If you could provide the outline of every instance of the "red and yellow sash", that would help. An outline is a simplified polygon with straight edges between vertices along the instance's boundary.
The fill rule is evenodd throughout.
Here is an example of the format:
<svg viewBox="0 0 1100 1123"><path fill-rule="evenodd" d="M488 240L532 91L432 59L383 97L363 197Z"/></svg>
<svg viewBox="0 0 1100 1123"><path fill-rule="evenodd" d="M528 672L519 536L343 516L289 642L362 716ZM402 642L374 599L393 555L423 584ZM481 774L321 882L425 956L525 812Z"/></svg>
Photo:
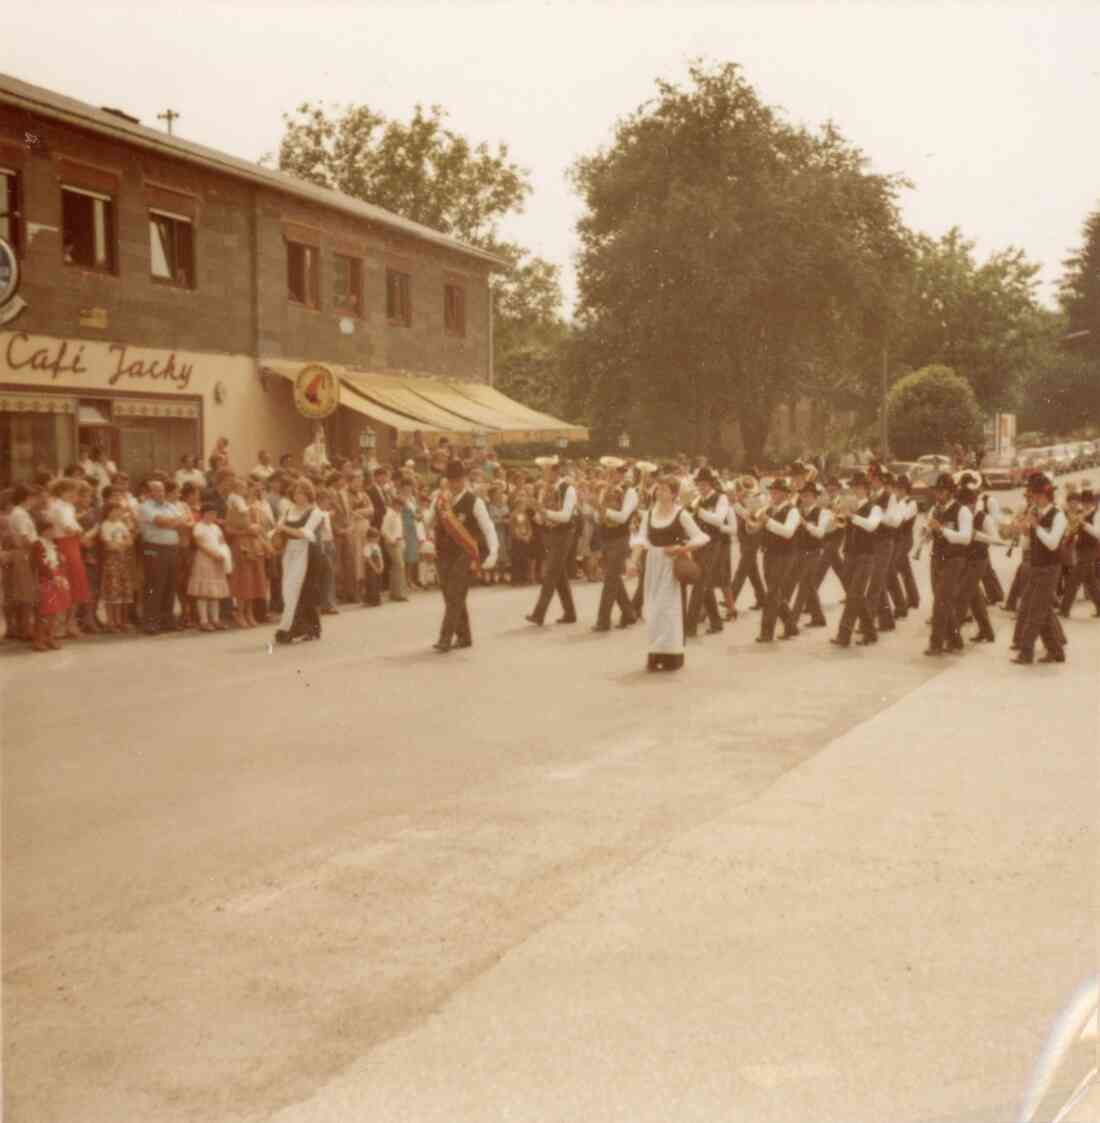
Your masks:
<svg viewBox="0 0 1100 1123"><path fill-rule="evenodd" d="M447 497L441 493L437 502L437 516L439 523L454 543L469 557L472 573L477 574L480 570L480 555L477 541L470 533L460 519L455 515Z"/></svg>

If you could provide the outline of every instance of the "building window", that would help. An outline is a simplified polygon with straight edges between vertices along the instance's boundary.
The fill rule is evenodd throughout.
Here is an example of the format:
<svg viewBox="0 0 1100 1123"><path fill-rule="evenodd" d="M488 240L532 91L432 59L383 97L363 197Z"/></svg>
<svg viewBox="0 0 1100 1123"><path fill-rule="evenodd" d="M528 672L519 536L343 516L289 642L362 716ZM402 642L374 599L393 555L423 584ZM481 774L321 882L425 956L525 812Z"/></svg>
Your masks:
<svg viewBox="0 0 1100 1123"><path fill-rule="evenodd" d="M412 321L411 294L411 278L409 274L393 270L387 270L387 316L390 322L410 326Z"/></svg>
<svg viewBox="0 0 1100 1123"><path fill-rule="evenodd" d="M194 288L194 263L193 226L190 220L183 217L162 212L150 211L149 218L151 274L154 280L188 288Z"/></svg>
<svg viewBox="0 0 1100 1123"><path fill-rule="evenodd" d="M107 272L115 272L114 236L114 203L110 196L66 186L62 188L62 223L64 260L66 264Z"/></svg>
<svg viewBox="0 0 1100 1123"><path fill-rule="evenodd" d="M18 253L20 240L19 211L19 179L17 173L9 169L0 167L0 237L6 240Z"/></svg>
<svg viewBox="0 0 1100 1123"><path fill-rule="evenodd" d="M361 260L343 255L335 255L334 304L338 309L351 312L356 315L360 315L361 305Z"/></svg>
<svg viewBox="0 0 1100 1123"><path fill-rule="evenodd" d="M465 289L459 285L447 284L444 288L444 321L445 331L449 334L464 336L466 331Z"/></svg>
<svg viewBox="0 0 1100 1123"><path fill-rule="evenodd" d="M312 308L319 308L318 266L319 262L319 251L317 247L287 241L287 271L288 297L290 301Z"/></svg>

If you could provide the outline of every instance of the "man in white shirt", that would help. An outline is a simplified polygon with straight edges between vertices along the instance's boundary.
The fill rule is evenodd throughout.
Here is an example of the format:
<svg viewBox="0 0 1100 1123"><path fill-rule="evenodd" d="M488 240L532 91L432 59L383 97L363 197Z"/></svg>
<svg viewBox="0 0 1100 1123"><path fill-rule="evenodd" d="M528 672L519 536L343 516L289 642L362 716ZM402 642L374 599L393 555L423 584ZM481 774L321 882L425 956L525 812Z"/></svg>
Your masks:
<svg viewBox="0 0 1100 1123"><path fill-rule="evenodd" d="M608 492L621 492L621 502L615 506L608 505L604 511L603 525L600 530L603 546L604 581L600 599L596 623L591 629L596 632L610 632L613 607L618 604L620 611L620 628L627 628L638 621L623 580L630 549L630 523L638 505L638 492L625 480L625 464L621 459L608 457L601 461L610 473L606 488Z"/></svg>
<svg viewBox="0 0 1100 1123"><path fill-rule="evenodd" d="M318 424L315 428L313 441L306 448L303 453L303 466L308 475L314 478L321 478L331 465L328 458L324 430L322 426Z"/></svg>
<svg viewBox="0 0 1100 1123"><path fill-rule="evenodd" d="M405 502L399 494L390 499L382 521L381 534L383 545L389 560L389 585L391 600L397 602L404 602L408 600L405 576L404 549L404 530L402 512Z"/></svg>
<svg viewBox="0 0 1100 1123"><path fill-rule="evenodd" d="M1035 641L1041 637L1046 652L1039 661L1045 663L1065 663L1064 635L1055 615L1056 592L1062 564L1060 549L1067 526L1066 515L1053 504L1054 482L1042 473L1035 473L1028 479L1028 500L1033 506L1028 518L1029 536L1029 574L1019 609L1022 621L1017 637L1019 650L1013 662L1023 665L1033 664Z"/></svg>
<svg viewBox="0 0 1100 1123"><path fill-rule="evenodd" d="M804 484L799 495L801 524L795 537L799 555L795 598L792 610L793 623L797 626L805 612L811 616L809 627L823 627L827 625L817 590L819 583L818 579L825 542L832 529L833 517L830 510L820 505L821 488L812 481Z"/></svg>
<svg viewBox="0 0 1100 1123"><path fill-rule="evenodd" d="M691 512L701 530L708 535L709 544L696 552L695 559L701 571L700 578L692 587L684 625L685 638L696 637L700 614L705 609L708 619L708 634L719 633L724 629L718 611L714 585L723 538L722 533L729 511L728 499L716 486L716 480L712 471L704 465L697 472L694 478L698 493Z"/></svg>
<svg viewBox="0 0 1100 1123"><path fill-rule="evenodd" d="M958 497L960 503L971 511L973 521L972 538L967 550L960 586L956 612L958 620L963 620L971 613L980 630L970 641L978 643L995 641L995 635L988 615L986 598L982 589L982 578L989 561L990 545L1000 540L996 522L981 506L978 492L972 487L961 488Z"/></svg>
<svg viewBox="0 0 1100 1123"><path fill-rule="evenodd" d="M867 595L871 612L877 616L878 633L895 630L895 623L887 592L893 561L895 542L901 523L902 513L896 498L891 489L894 477L879 464L873 463L866 469L871 485L871 495L882 513L880 524L875 534L875 538L871 580Z"/></svg>
<svg viewBox="0 0 1100 1123"><path fill-rule="evenodd" d="M500 543L485 503L466 488L466 471L460 460L447 463L444 480L425 517L428 526L434 533L439 584L445 600L445 610L438 641L432 646L437 653L446 654L454 648L470 648L473 642L467 603L468 590L480 556L485 553L479 569L490 570L496 566Z"/></svg>
<svg viewBox="0 0 1100 1123"><path fill-rule="evenodd" d="M274 474L276 470L275 466L271 462L270 457L266 450L260 450L258 454L258 462L249 473L252 478L264 483Z"/></svg>
<svg viewBox="0 0 1100 1123"><path fill-rule="evenodd" d="M870 482L864 472L857 472L851 477L850 486L859 503L857 510L849 516L849 532L847 538L845 565L847 581L845 606L837 633L830 642L845 649L850 646L853 627L859 621L861 636L858 642L862 646L877 643L874 615L867 596L874 560L875 533L881 523L882 511L870 498Z"/></svg>
<svg viewBox="0 0 1100 1123"><path fill-rule="evenodd" d="M1076 552L1075 566L1067 576L1061 607L1061 615L1068 619L1079 588L1083 585L1095 608L1094 615L1100 616L1100 583L1097 579L1096 565L1100 546L1100 508L1097 504L1097 499L1091 488L1084 488L1077 497L1077 514L1081 521L1080 528L1075 538Z"/></svg>
<svg viewBox="0 0 1100 1123"><path fill-rule="evenodd" d="M97 499L101 497L103 490L110 485L112 477L117 471L117 466L105 457L102 448L98 445L93 445L89 451L87 458L81 464L87 480L93 485Z"/></svg>
<svg viewBox="0 0 1100 1123"><path fill-rule="evenodd" d="M932 633L925 654L931 656L943 655L945 649L956 652L962 651L964 646L961 638L958 599L968 551L973 537L973 514L955 495L940 511L938 518L929 517L929 525L934 535L941 542L941 561L937 568L933 590L933 610ZM938 482L937 490L954 494L955 482L949 474L942 474Z"/></svg>
<svg viewBox="0 0 1100 1123"><path fill-rule="evenodd" d="M556 456L535 461L544 469L543 500L540 511L543 522L543 537L546 551L543 582L535 608L525 619L538 626L543 625L546 612L555 593L560 597L563 613L557 623L576 623L576 613L568 576L567 565L574 539L573 520L577 499L575 488L561 477L560 462Z"/></svg>
<svg viewBox="0 0 1100 1123"><path fill-rule="evenodd" d="M758 643L773 643L776 622L781 619L784 625L783 640L798 635L797 621L792 619L790 608L783 598L789 594L790 575L796 559L794 538L801 521L797 508L790 502L788 480L777 476L769 486L769 514L763 525L764 579L766 594L762 615L760 632L756 639Z"/></svg>
<svg viewBox="0 0 1100 1123"><path fill-rule="evenodd" d="M205 489L207 485L205 474L196 466L194 457L189 454L185 454L181 457L180 466L173 475L177 486L181 489L188 484L193 484L201 490Z"/></svg>

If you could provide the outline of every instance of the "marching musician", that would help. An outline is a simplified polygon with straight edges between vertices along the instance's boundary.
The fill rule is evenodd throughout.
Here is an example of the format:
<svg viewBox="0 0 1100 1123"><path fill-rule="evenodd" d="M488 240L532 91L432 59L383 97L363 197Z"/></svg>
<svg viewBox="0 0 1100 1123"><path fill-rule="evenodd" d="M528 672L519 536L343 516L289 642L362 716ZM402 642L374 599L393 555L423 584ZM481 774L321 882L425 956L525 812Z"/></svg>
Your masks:
<svg viewBox="0 0 1100 1123"><path fill-rule="evenodd" d="M828 529L825 533L822 550L815 579L815 592L819 592L821 586L831 568L844 589L845 585L844 562L842 551L845 535L845 528L839 525L835 517L837 505L841 498L841 484L838 478L832 476L824 480L829 514Z"/></svg>
<svg viewBox="0 0 1100 1123"><path fill-rule="evenodd" d="M796 544L798 556L792 619L796 628L803 614L808 612L811 618L809 627L825 627L827 624L817 591L825 542L833 525L833 513L820 505L821 490L815 482L806 482L799 495L801 522L796 535Z"/></svg>
<svg viewBox="0 0 1100 1123"><path fill-rule="evenodd" d="M562 478L560 461L557 456L537 458L536 463L543 468L544 478L539 512L542 522L546 553L541 590L535 607L526 619L537 626L543 626L546 612L555 593L559 596L563 612L557 623L575 623L577 618L568 575L567 565L574 540L573 519L577 503L576 490L568 480Z"/></svg>
<svg viewBox="0 0 1100 1123"><path fill-rule="evenodd" d="M896 552L896 571L905 596L906 612L916 610L921 602L911 563L911 554L914 547L916 522L919 511L917 501L911 496L911 481L907 475L899 475L896 480L896 493L903 513Z"/></svg>
<svg viewBox="0 0 1100 1123"><path fill-rule="evenodd" d="M1024 520L1030 542L1029 557L1029 576L1020 606L1022 622L1018 637L1018 651L1012 662L1027 666L1034 662L1035 639L1041 638L1046 652L1039 661L1045 663L1065 663L1064 637L1055 615L1055 599L1061 561L1059 549L1067 528L1066 516L1053 503L1053 482L1042 473L1035 473L1028 479L1027 492L1033 506Z"/></svg>
<svg viewBox="0 0 1100 1123"><path fill-rule="evenodd" d="M882 516L875 534L871 580L867 593L867 597L871 613L877 617L878 632L895 630L895 624L888 598L887 589L894 551L895 536L900 523L900 515L897 503L890 487L893 476L876 462L868 466L868 477L871 484L873 502L880 509Z"/></svg>
<svg viewBox="0 0 1100 1123"><path fill-rule="evenodd" d="M801 521L798 510L789 500L789 482L778 476L769 485L769 504L758 523L763 531L764 573L765 597L760 633L756 638L757 643L773 643L776 622L781 619L784 626L783 640L798 635L797 621L793 619L788 605L783 597L789 596L791 572L796 560L794 537Z"/></svg>
<svg viewBox="0 0 1100 1123"><path fill-rule="evenodd" d="M994 519L984 510L976 490L970 487L963 487L958 494L959 502L971 511L973 522L972 540L966 550L965 561L961 579L956 610L957 618L963 620L969 611L980 629L970 640L975 643L994 642L995 636L989 617L982 582L985 571L990 563L990 545L999 540Z"/></svg>
<svg viewBox="0 0 1100 1123"><path fill-rule="evenodd" d="M472 635L466 600L471 581L478 570L491 570L496 564L499 547L496 531L484 501L467 488L466 470L461 460L452 460L446 465L445 478L431 510L435 541L439 584L445 600L445 610L438 640L433 646L438 653L445 654L453 648L472 647Z"/></svg>
<svg viewBox="0 0 1100 1123"><path fill-rule="evenodd" d="M874 562L875 534L882 520L882 510L870 497L871 484L864 472L856 472L851 479L850 485L859 503L857 510L849 516L845 557L847 578L847 596L837 635L829 640L832 644L845 648L850 646L853 627L858 621L860 627L859 645L877 644L874 614L867 596Z"/></svg>
<svg viewBox="0 0 1100 1123"><path fill-rule="evenodd" d="M1075 543L1076 547L1076 561L1066 580L1060 610L1062 617L1068 618L1079 588L1083 585L1095 608L1094 615L1100 616L1100 582L1097 578L1097 559L1100 552L1100 508L1097 503L1097 497L1091 488L1085 487L1078 496L1077 510L1073 514L1073 520L1076 525Z"/></svg>
<svg viewBox="0 0 1100 1123"><path fill-rule="evenodd" d="M602 457L600 463L610 472L604 494L621 491L621 501L617 507L603 506L601 537L603 553L604 579L596 623L591 629L596 632L610 631L612 611L617 603L620 610L620 628L627 628L638 621L624 584L624 574L629 557L631 521L638 507L638 491L626 483L625 462L617 457Z"/></svg>
<svg viewBox="0 0 1100 1123"><path fill-rule="evenodd" d="M701 572L699 580L693 585L687 609L684 629L686 638L696 638L700 614L705 609L708 620L708 634L719 634L723 629L714 588L723 541L723 533L728 513L728 501L724 493L717 489L715 476L709 467L703 466L695 474L697 495L690 511L701 529L707 536L709 543L695 554Z"/></svg>
<svg viewBox="0 0 1100 1123"><path fill-rule="evenodd" d="M728 482L723 486L727 501L727 512L726 521L723 527L718 569L715 582L716 588L721 589L724 602L726 620L731 621L737 618L732 582L734 569L732 556L733 552L733 543L738 533L739 521L735 508L737 497L737 482Z"/></svg>
<svg viewBox="0 0 1100 1123"><path fill-rule="evenodd" d="M947 501L940 504L941 512L937 518L929 520L929 526L934 536L934 542L941 544L941 557L933 590L933 622L931 639L925 654L931 656L942 655L944 650L963 651L963 644L959 628L960 617L958 610L959 591L968 552L973 536L973 517L970 508L960 503L954 495L955 482L951 474L943 473L937 482L937 491Z"/></svg>
<svg viewBox="0 0 1100 1123"><path fill-rule="evenodd" d="M752 476L742 476L735 485L736 500L733 508L737 519L736 531L739 550L739 560L731 582L731 594L734 610L738 596L746 580L750 583L755 599L752 610L762 610L766 595L758 563L759 536L752 528L752 514L745 505L747 501L758 494L759 486L757 479Z"/></svg>

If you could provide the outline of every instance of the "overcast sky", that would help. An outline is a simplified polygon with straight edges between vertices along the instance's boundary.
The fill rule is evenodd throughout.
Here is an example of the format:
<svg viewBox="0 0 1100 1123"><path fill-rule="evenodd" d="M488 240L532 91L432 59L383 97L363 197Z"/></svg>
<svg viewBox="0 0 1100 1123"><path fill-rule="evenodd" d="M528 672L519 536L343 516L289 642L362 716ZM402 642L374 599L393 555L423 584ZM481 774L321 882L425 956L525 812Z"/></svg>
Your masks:
<svg viewBox="0 0 1100 1123"><path fill-rule="evenodd" d="M955 224L976 241L981 257L1015 243L1043 267L1041 296L1050 303L1061 260L1078 242L1082 220L1100 198L1100 2L1044 4L824 3L572 3L324 4L150 2L140 6L36 1L5 12L0 70L91 103L124 108L150 126L167 106L181 113L176 133L247 159L277 148L283 114L305 98L366 103L390 116L407 117L416 102L439 103L450 112L453 127L475 140L506 140L516 160L531 171L534 190L524 214L507 222L505 233L562 266L566 295L570 296L578 203L564 177L571 161L609 141L613 122L653 95L655 77L681 80L691 58L738 62L763 99L810 127L831 117L881 172L904 172L916 185L903 199L908 224L936 236Z"/></svg>

